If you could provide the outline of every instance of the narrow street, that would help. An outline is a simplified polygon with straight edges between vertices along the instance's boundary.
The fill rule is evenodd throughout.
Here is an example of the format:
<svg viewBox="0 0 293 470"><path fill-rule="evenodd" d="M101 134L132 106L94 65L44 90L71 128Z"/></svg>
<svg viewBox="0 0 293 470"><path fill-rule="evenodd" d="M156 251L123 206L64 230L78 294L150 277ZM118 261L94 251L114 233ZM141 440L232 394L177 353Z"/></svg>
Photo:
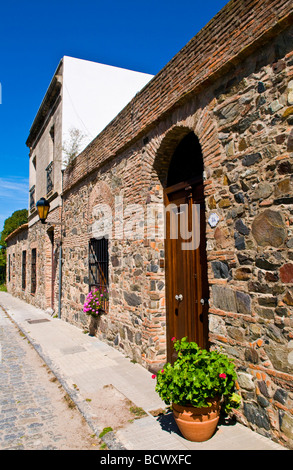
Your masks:
<svg viewBox="0 0 293 470"><path fill-rule="evenodd" d="M0 450L100 450L100 442L79 412L68 398L64 390L33 348L0 307Z"/></svg>

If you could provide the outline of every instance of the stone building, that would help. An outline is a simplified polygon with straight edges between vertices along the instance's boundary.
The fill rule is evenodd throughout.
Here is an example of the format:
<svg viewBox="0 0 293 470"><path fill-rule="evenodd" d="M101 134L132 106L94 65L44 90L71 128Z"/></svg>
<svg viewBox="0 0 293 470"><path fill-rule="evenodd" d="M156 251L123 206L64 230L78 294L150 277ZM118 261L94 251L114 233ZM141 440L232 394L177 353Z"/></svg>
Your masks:
<svg viewBox="0 0 293 470"><path fill-rule="evenodd" d="M8 282L8 288L27 301L46 309L60 312L60 295L59 282L61 254L61 201L63 173L72 160L116 115L131 99L142 88L150 81L152 75L65 56L60 61L32 125L26 144L29 148L29 211L28 226L22 226L22 232L27 231L28 248L23 247L14 238L14 233L8 238L10 258L8 254L8 272L23 272L26 282L15 275L16 284ZM50 212L45 237L40 224L36 206L37 201L44 197L50 204Z"/></svg>
<svg viewBox="0 0 293 470"><path fill-rule="evenodd" d="M88 327L88 317L83 311L83 303L91 285L95 284L94 268L100 267L109 289L109 305L99 321L97 335L150 370L155 370L172 357L172 337L187 336L205 347L220 348L235 360L237 367L239 391L244 404L236 413L238 420L261 433L293 449L293 258L292 207L293 141L293 43L292 6L288 0L232 0L183 48L80 154L64 172L62 199L62 247L61 318L83 328ZM38 239L45 236L45 226L39 226ZM170 236L176 222L180 235ZM10 236L8 254L16 237ZM188 249L183 249L183 244L192 242ZM46 265L40 260L40 269Z"/></svg>

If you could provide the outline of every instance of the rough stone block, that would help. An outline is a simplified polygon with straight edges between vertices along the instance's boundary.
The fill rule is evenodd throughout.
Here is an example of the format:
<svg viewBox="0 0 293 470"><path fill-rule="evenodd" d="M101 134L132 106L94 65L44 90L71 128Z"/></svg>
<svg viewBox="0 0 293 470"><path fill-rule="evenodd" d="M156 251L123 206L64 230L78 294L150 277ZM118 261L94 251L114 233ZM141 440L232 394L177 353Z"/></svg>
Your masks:
<svg viewBox="0 0 293 470"><path fill-rule="evenodd" d="M261 161L262 158L260 153L253 153L255 154L251 154L244 156L244 157L242 161L243 166L251 166Z"/></svg>
<svg viewBox="0 0 293 470"><path fill-rule="evenodd" d="M239 291L236 291L235 296L236 294L236 301L237 311L238 313L247 314L251 314L251 297L247 294L243 292Z"/></svg>
<svg viewBox="0 0 293 470"><path fill-rule="evenodd" d="M284 242L286 237L286 231L282 216L281 216L280 212L274 211L270 209L267 209L255 218L252 225L252 232L253 236L257 243L261 246L272 246L277 247L281 246Z"/></svg>
<svg viewBox="0 0 293 470"><path fill-rule="evenodd" d="M280 268L280 277L283 283L293 283L293 264L291 263L287 263Z"/></svg>
<svg viewBox="0 0 293 470"><path fill-rule="evenodd" d="M232 289L216 285L213 285L212 288L213 301L216 308L226 311L236 312L237 310L236 304L235 293Z"/></svg>

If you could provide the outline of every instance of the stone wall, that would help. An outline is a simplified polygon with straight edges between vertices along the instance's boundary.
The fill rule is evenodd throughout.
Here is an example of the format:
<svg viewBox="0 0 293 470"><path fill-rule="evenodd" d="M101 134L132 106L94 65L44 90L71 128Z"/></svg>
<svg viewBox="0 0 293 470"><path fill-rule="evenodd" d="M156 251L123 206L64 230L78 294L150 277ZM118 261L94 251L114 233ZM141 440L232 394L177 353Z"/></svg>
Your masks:
<svg viewBox="0 0 293 470"><path fill-rule="evenodd" d="M7 240L7 261L10 258L12 262L11 269L11 281L8 280L8 270L7 273L7 288L8 292L23 299L27 302L40 308L56 314L58 313L59 277L59 254L61 235L60 225L51 226L50 222L60 221L60 208L50 212L48 219L49 225L44 225L39 222L28 228L18 229L9 236ZM32 250L36 248L36 291L32 293L31 277L32 269ZM24 290L22 286L22 252L26 250L26 285ZM50 232L54 227L54 247L52 244ZM52 300L52 276L54 286L53 303Z"/></svg>
<svg viewBox="0 0 293 470"><path fill-rule="evenodd" d="M138 238L133 240L126 237L120 237L114 224L113 233L109 240L109 260L110 294L108 314L101 317L98 332L98 336L123 350L129 357L145 365L163 363L165 359L165 325L164 271L159 268L159 261L164 259L164 240L157 242ZM87 329L89 320L82 310L83 304L89 290L88 281L88 251L90 238L95 237L95 224L97 220L95 209L100 204L108 204L114 218L117 202L115 208L115 197L123 199L124 210L131 204L145 204L143 181L143 168L140 150L133 148L89 178L64 196L64 217L65 225L63 274L68 288L63 289L62 312L63 318Z"/></svg>
<svg viewBox="0 0 293 470"><path fill-rule="evenodd" d="M7 267L6 278L7 290L11 293L16 296L24 299L24 291L22 287L22 262L23 250L28 254L29 249L27 224L24 224L12 233L10 237L7 241ZM27 277L26 282L27 284Z"/></svg>
<svg viewBox="0 0 293 470"><path fill-rule="evenodd" d="M270 46L252 55L227 81L223 80L215 90L215 97L213 101L213 115L217 125L222 157L215 168L207 169L207 202L209 213L216 212L221 217L216 228L208 227L208 254L210 265L212 304L210 311L210 340L217 347L223 347L230 356L234 357L239 367L238 374L239 384L244 402L241 419L263 434L273 436L292 446L292 430L293 332L293 289L292 188L293 148L292 143L293 101L292 90L293 80L292 28L271 42Z"/></svg>
<svg viewBox="0 0 293 470"><path fill-rule="evenodd" d="M239 420L261 433L292 447L293 322L292 317L293 290L292 219L292 111L293 55L291 51L292 27L270 39L267 46L253 52L229 73L218 78L203 91L163 117L158 124L140 139L129 143L129 147L76 183L78 163L65 174L67 187L64 196L64 218L67 225L64 246L64 274L68 288L63 293L63 314L66 320L86 326L88 321L82 311L82 304L88 291L87 264L88 243L93 234L95 204L106 203L113 209L115 196L123 194L123 204L140 203L146 207L153 202L162 202L166 174L173 151L184 135L193 130L199 139L204 159L207 218L215 212L220 219L216 227L206 226L210 292L209 337L212 348L221 348L236 361L240 390L244 403L237 415ZM110 263L110 300L109 313L101 318L98 332L98 336L123 350L126 355L151 369L161 366L166 357L165 346L166 331L165 296L164 241L155 237L151 239L145 236L133 241L111 237L109 249Z"/></svg>

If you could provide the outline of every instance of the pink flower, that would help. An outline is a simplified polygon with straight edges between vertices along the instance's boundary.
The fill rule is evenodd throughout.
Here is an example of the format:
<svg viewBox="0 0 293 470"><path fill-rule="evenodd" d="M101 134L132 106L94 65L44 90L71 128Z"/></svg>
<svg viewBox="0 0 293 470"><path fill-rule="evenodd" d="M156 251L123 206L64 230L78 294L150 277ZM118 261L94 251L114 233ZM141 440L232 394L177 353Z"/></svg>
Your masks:
<svg viewBox="0 0 293 470"><path fill-rule="evenodd" d="M156 375L154 373L152 376L152 379L155 379L156 377Z"/></svg>
<svg viewBox="0 0 293 470"><path fill-rule="evenodd" d="M223 373L219 374L220 379L221 378L225 378L224 379L227 377L225 373Z"/></svg>
<svg viewBox="0 0 293 470"><path fill-rule="evenodd" d="M172 342L176 340L175 336L174 338L173 336L171 339Z"/></svg>
<svg viewBox="0 0 293 470"><path fill-rule="evenodd" d="M164 369L162 369L161 371L162 375L164 373Z"/></svg>

